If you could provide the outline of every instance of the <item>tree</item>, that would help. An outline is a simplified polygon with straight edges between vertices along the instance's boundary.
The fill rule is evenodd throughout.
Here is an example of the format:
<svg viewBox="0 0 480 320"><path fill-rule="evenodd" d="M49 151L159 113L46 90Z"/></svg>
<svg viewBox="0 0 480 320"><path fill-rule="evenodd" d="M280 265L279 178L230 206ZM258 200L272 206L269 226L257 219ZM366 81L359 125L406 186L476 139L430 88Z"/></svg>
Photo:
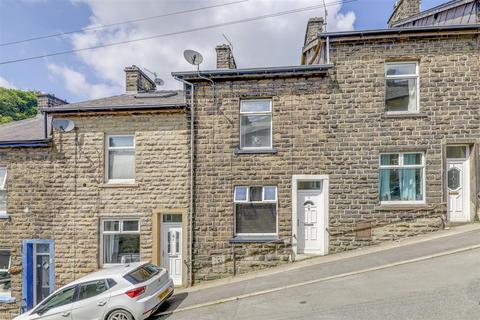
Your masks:
<svg viewBox="0 0 480 320"><path fill-rule="evenodd" d="M37 100L36 96L33 92L29 91L24 91L16 89L8 89L0 87L0 124L7 123L11 121L15 121L29 118L34 117L37 113Z"/></svg>

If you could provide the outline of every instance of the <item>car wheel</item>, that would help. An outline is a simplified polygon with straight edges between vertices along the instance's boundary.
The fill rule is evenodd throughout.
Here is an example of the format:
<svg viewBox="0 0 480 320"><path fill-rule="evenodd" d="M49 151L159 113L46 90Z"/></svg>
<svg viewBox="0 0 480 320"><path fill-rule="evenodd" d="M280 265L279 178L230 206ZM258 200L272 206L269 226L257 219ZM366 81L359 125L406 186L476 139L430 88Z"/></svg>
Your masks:
<svg viewBox="0 0 480 320"><path fill-rule="evenodd" d="M108 316L106 320L134 320L133 316L127 311L119 309L111 312Z"/></svg>

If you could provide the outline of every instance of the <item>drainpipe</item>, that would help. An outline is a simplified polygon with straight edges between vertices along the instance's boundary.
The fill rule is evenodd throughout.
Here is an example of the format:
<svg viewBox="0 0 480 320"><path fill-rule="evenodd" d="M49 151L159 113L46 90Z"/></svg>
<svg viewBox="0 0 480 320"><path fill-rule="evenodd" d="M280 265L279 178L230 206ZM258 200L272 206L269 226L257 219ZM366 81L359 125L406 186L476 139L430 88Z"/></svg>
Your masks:
<svg viewBox="0 0 480 320"><path fill-rule="evenodd" d="M46 111L44 111L44 137L46 141L49 137L48 136L48 115Z"/></svg>
<svg viewBox="0 0 480 320"><path fill-rule="evenodd" d="M326 38L326 64L330 64L330 43L328 35Z"/></svg>
<svg viewBox="0 0 480 320"><path fill-rule="evenodd" d="M194 127L195 112L194 103L194 84L174 76L174 79L181 82L185 85L189 85L191 88L191 92L190 113L191 111L190 128L191 132L190 137L191 141L190 142L190 200L189 209L190 213L189 218L189 239L190 243L189 250L189 286L193 286L193 223L194 201L194 140L195 142Z"/></svg>

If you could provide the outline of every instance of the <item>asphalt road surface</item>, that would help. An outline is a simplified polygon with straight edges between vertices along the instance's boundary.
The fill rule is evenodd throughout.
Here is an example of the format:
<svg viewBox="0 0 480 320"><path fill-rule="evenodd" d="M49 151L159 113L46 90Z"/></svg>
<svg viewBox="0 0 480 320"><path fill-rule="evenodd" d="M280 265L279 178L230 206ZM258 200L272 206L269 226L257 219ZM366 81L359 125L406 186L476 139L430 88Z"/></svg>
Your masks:
<svg viewBox="0 0 480 320"><path fill-rule="evenodd" d="M465 319L480 320L480 249L468 251L408 264L327 281L283 290L240 300L192 310L175 313L161 318L178 320L189 319L219 319L236 320L251 319L274 320L289 319L366 319L370 320L401 319L429 319L442 320Z"/></svg>

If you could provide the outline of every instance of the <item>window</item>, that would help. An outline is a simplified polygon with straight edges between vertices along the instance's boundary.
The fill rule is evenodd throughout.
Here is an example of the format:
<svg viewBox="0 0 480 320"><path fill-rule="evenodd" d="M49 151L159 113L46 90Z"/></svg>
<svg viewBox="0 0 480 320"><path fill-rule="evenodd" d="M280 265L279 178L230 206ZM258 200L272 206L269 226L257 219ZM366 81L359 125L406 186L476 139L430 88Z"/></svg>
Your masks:
<svg viewBox="0 0 480 320"><path fill-rule="evenodd" d="M102 234L101 238L102 256L102 265L117 264L121 264L133 262L138 262L140 257L140 241L139 220L131 219L110 219L101 221L101 230Z"/></svg>
<svg viewBox="0 0 480 320"><path fill-rule="evenodd" d="M467 146L447 146L447 158L460 159L465 159L467 156Z"/></svg>
<svg viewBox="0 0 480 320"><path fill-rule="evenodd" d="M142 266L125 275L124 278L133 284L138 284L149 280L154 276L158 274L161 270L162 269L152 264L146 264Z"/></svg>
<svg viewBox="0 0 480 320"><path fill-rule="evenodd" d="M53 295L44 302L39 305L35 310L36 313L42 314L46 312L51 309L72 303L74 299L76 288L77 287L73 286L65 289Z"/></svg>
<svg viewBox="0 0 480 320"><path fill-rule="evenodd" d="M11 276L9 271L11 264L11 254L9 250L0 250L0 302L2 297L10 297L11 295Z"/></svg>
<svg viewBox="0 0 480 320"><path fill-rule="evenodd" d="M424 191L425 187L424 174L424 157L423 153L393 153L389 154L380 154L380 168L379 183L380 201L388 203L424 203Z"/></svg>
<svg viewBox="0 0 480 320"><path fill-rule="evenodd" d="M419 87L418 62L399 62L397 63L387 63L385 68L386 86L386 111L390 113L413 113L418 112L419 96Z"/></svg>
<svg viewBox="0 0 480 320"><path fill-rule="evenodd" d="M79 286L78 300L81 300L90 298L98 295L108 290L108 287L105 280L101 279L102 280L98 280L81 284Z"/></svg>
<svg viewBox="0 0 480 320"><path fill-rule="evenodd" d="M235 213L235 231L236 235L276 235L277 231L277 187L273 186L253 187L237 186L234 191Z"/></svg>
<svg viewBox="0 0 480 320"><path fill-rule="evenodd" d="M263 99L265 100L245 100L241 101L240 110L240 149L272 149L272 105L271 100Z"/></svg>
<svg viewBox="0 0 480 320"><path fill-rule="evenodd" d="M133 135L109 135L107 138L107 143L106 150L107 148L106 163L106 178L109 183L130 183L134 182L135 176L135 140Z"/></svg>
<svg viewBox="0 0 480 320"><path fill-rule="evenodd" d="M7 172L6 168L4 168L0 167L0 218L3 214L4 217L6 214L6 200L7 195L6 186L7 176Z"/></svg>

